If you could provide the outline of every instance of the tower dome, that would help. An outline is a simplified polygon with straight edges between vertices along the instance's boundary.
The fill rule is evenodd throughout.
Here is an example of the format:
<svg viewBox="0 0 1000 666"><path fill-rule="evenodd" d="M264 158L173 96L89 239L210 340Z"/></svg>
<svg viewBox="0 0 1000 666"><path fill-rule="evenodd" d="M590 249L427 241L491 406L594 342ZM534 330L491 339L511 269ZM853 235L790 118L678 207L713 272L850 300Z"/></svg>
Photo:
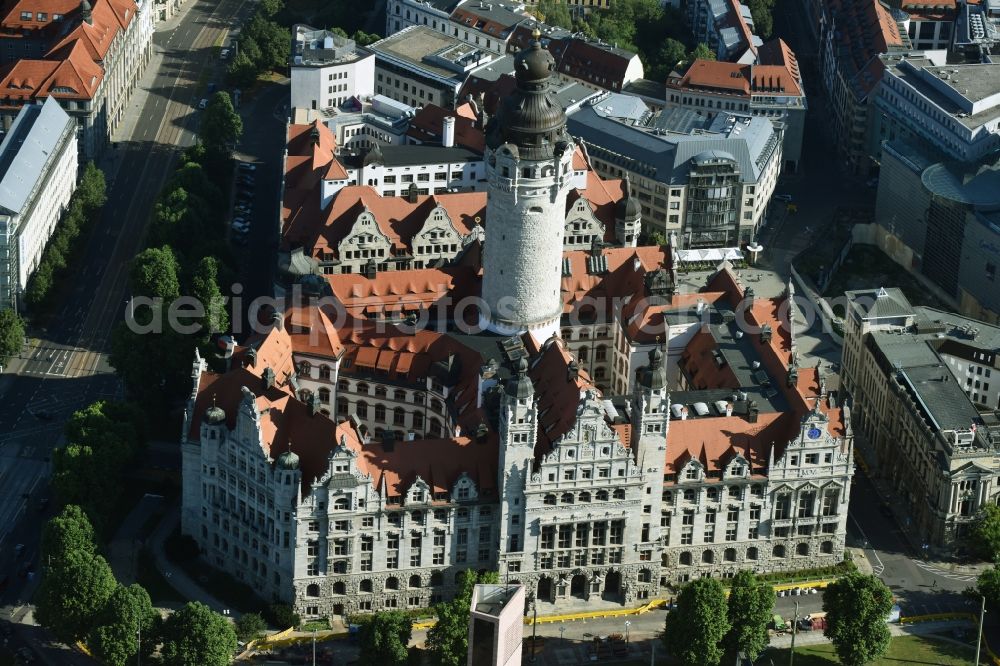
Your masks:
<svg viewBox="0 0 1000 666"><path fill-rule="evenodd" d="M566 119L562 105L549 91L550 77L555 68L555 62L551 54L540 43L540 33L536 30L528 47L517 54L514 61L516 88L513 94L505 98L486 128L486 140L489 147L495 149L506 143L517 146L520 158L533 160L550 158L565 149L570 143L565 129Z"/></svg>
<svg viewBox="0 0 1000 666"><path fill-rule="evenodd" d="M659 390L664 388L666 384L665 374L663 364L663 353L658 342L649 352L649 365L644 368L640 374L639 379L639 384L643 387L650 390Z"/></svg>
<svg viewBox="0 0 1000 666"><path fill-rule="evenodd" d="M280 454L276 461L278 469L289 471L296 471L299 467L299 456L290 450L289 450L281 454Z"/></svg>
<svg viewBox="0 0 1000 666"><path fill-rule="evenodd" d="M515 362L515 373L507 381L505 386L507 395L516 398L528 398L533 395L534 389L532 382L528 374L529 365L526 358L522 357Z"/></svg>
<svg viewBox="0 0 1000 666"><path fill-rule="evenodd" d="M226 414L224 410L216 405L213 397L213 404L205 410L204 417L204 422L208 425L214 426L223 424L226 419Z"/></svg>

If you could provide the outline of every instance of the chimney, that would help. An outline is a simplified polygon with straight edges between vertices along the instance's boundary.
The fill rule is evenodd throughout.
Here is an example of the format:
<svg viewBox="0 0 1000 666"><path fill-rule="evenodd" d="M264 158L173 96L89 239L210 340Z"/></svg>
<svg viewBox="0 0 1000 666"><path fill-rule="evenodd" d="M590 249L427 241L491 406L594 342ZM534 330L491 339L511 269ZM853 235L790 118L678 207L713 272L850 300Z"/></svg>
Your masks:
<svg viewBox="0 0 1000 666"><path fill-rule="evenodd" d="M443 121L442 138L442 147L453 147L455 140L455 117L451 116L446 116Z"/></svg>
<svg viewBox="0 0 1000 666"><path fill-rule="evenodd" d="M409 203L413 204L417 204L418 191L415 183L411 183L407 191L407 199Z"/></svg>
<svg viewBox="0 0 1000 666"><path fill-rule="evenodd" d="M733 413L733 408L734 406L732 402L727 402L726 405L725 410L725 414L727 417L731 417Z"/></svg>
<svg viewBox="0 0 1000 666"><path fill-rule="evenodd" d="M751 400L748 405L748 414L747 418L748 422L753 423L757 423L758 419L759 412L759 408L756 401Z"/></svg>
<svg viewBox="0 0 1000 666"><path fill-rule="evenodd" d="M272 323L277 330L283 330L283 316L281 312L273 311L271 319L272 319Z"/></svg>
<svg viewBox="0 0 1000 666"><path fill-rule="evenodd" d="M266 367L262 374L262 378L265 391L274 387L276 382L276 376L274 371L271 367Z"/></svg>
<svg viewBox="0 0 1000 666"><path fill-rule="evenodd" d="M367 279L374 279L377 274L377 265L374 259L369 259L364 268L364 274Z"/></svg>
<svg viewBox="0 0 1000 666"><path fill-rule="evenodd" d="M680 415L681 420L687 420L688 415L689 411L687 407L683 405L680 411L681 417Z"/></svg>
<svg viewBox="0 0 1000 666"><path fill-rule="evenodd" d="M462 434L462 429L461 425L456 425L454 431L454 437L456 438L460 438Z"/></svg>

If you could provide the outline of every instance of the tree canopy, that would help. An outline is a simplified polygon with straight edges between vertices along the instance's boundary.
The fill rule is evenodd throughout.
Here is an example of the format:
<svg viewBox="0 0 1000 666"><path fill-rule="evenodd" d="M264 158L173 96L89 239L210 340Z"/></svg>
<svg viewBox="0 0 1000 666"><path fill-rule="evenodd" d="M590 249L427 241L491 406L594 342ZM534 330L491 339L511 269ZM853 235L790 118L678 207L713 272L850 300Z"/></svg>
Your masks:
<svg viewBox="0 0 1000 666"><path fill-rule="evenodd" d="M361 662L368 664L378 664L382 666L403 666L407 663L408 653L407 647L412 631L412 619L402 611L377 612L366 624L362 625L359 638Z"/></svg>
<svg viewBox="0 0 1000 666"><path fill-rule="evenodd" d="M179 266L172 250L168 245L158 248L148 248L139 253L133 261L130 273L130 279L133 295L162 298L167 303L179 297L180 293L180 285L178 276Z"/></svg>
<svg viewBox="0 0 1000 666"><path fill-rule="evenodd" d="M1000 607L1000 571L996 565L983 571L977 578L977 591L984 596L989 606L993 609Z"/></svg>
<svg viewBox="0 0 1000 666"><path fill-rule="evenodd" d="M266 631L267 627L265 620L259 613L244 613L234 622L234 627L238 640L246 642L256 637Z"/></svg>
<svg viewBox="0 0 1000 666"><path fill-rule="evenodd" d="M161 651L162 662L167 666L226 666L231 663L233 654L237 647L237 638L233 627L228 620L200 602L190 602L168 617L164 624Z"/></svg>
<svg viewBox="0 0 1000 666"><path fill-rule="evenodd" d="M561 27L567 29L573 29L573 22L571 14L567 4L564 0L539 0L534 11L536 17L549 25Z"/></svg>
<svg viewBox="0 0 1000 666"><path fill-rule="evenodd" d="M205 314L201 321L203 338L213 333L225 332L229 325L229 317L226 307L226 301L218 284L218 261L213 257L203 257L198 263L192 278L192 295L202 304Z"/></svg>
<svg viewBox="0 0 1000 666"><path fill-rule="evenodd" d="M85 638L94 625L97 615L105 606L117 584L110 567L102 556L83 550L73 550L65 553L62 558L44 566L40 585L35 596L36 618L40 624L48 629L61 641L68 643Z"/></svg>
<svg viewBox="0 0 1000 666"><path fill-rule="evenodd" d="M18 354L24 345L25 335L24 323L13 309L0 310L0 366L6 365L10 358Z"/></svg>
<svg viewBox="0 0 1000 666"><path fill-rule="evenodd" d="M228 156L237 143L243 133L243 125L241 117L236 112L229 93L225 91L218 91L211 98L202 118L199 136L209 153L214 153Z"/></svg>
<svg viewBox="0 0 1000 666"><path fill-rule="evenodd" d="M497 572L485 572L479 576L474 570L468 569L463 571L459 582L460 588L453 600L437 604L434 608L438 622L428 630L426 645L438 666L460 666L466 663L468 647L468 626L471 597L476 584L496 583L499 579Z"/></svg>
<svg viewBox="0 0 1000 666"><path fill-rule="evenodd" d="M102 661L109 666L124 666L135 661L136 655L141 647L143 661L148 661L154 650L157 638L154 631L159 619L159 614L153 607L149 596L145 589L136 583L127 587L119 585L111 595L106 604L96 619L97 625L90 633L89 646ZM140 634L143 640L140 645Z"/></svg>
<svg viewBox="0 0 1000 666"><path fill-rule="evenodd" d="M767 625L771 619L775 598L774 590L771 586L758 580L750 570L742 570L732 580L727 604L729 621L731 628L727 638L728 646L735 651L743 651L753 662L769 644Z"/></svg>
<svg viewBox="0 0 1000 666"><path fill-rule="evenodd" d="M984 560L993 562L997 562L1000 557L1000 506L990 503L984 506L977 517L970 530L966 543L967 547Z"/></svg>
<svg viewBox="0 0 1000 666"><path fill-rule="evenodd" d="M93 555L96 551L95 532L85 512L78 505L68 504L63 507L60 513L48 520L43 529L40 552L42 561L53 566L61 566L69 552L84 552Z"/></svg>
<svg viewBox="0 0 1000 666"><path fill-rule="evenodd" d="M892 609L892 595L888 587L875 576L854 572L840 578L825 589L823 596L823 609L826 613L827 626L824 633L833 643L839 659L844 666L862 666L885 654L889 647L891 636L885 621Z"/></svg>
<svg viewBox="0 0 1000 666"><path fill-rule="evenodd" d="M730 628L725 594L720 582L713 578L701 578L685 585L677 599L677 608L668 613L662 640L668 653L685 666L716 666L724 655L720 645Z"/></svg>

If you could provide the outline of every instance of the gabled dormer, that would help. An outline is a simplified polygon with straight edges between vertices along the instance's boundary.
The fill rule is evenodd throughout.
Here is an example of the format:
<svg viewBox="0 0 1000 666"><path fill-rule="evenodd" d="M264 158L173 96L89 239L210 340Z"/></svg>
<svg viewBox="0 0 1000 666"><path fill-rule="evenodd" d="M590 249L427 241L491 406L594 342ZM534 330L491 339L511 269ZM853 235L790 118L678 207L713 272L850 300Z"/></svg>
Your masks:
<svg viewBox="0 0 1000 666"><path fill-rule="evenodd" d="M743 455L737 453L728 461L723 471L723 479L730 480L744 479L749 477L751 471L749 463Z"/></svg>
<svg viewBox="0 0 1000 666"><path fill-rule="evenodd" d="M392 243L389 237L381 229L373 213L366 207L358 216L347 235L339 242L338 247L339 258L343 262L359 261L363 262L373 258L377 262L385 261L390 258Z"/></svg>
<svg viewBox="0 0 1000 666"><path fill-rule="evenodd" d="M423 504L427 504L432 500L433 496L429 485L418 475L406 492L404 504L408 506Z"/></svg>
<svg viewBox="0 0 1000 666"><path fill-rule="evenodd" d="M703 481L705 476L705 469L701 462L694 458L692 458L682 465L678 479L678 483L699 482Z"/></svg>
<svg viewBox="0 0 1000 666"><path fill-rule="evenodd" d="M458 502L473 501L478 499L478 490L474 481L470 478L466 472L462 472L452 489L451 496L451 501Z"/></svg>
<svg viewBox="0 0 1000 666"><path fill-rule="evenodd" d="M585 197L581 196L570 206L566 216L565 225L564 250L577 250L589 248L595 239L603 243L605 236L605 226L596 216L592 207Z"/></svg>

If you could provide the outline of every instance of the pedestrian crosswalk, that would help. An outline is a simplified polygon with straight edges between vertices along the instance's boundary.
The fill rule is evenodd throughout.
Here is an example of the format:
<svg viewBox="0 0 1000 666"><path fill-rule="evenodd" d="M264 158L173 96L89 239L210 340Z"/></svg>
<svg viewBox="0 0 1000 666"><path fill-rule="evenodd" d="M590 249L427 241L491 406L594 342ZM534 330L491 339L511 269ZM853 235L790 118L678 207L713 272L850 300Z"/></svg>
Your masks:
<svg viewBox="0 0 1000 666"><path fill-rule="evenodd" d="M950 571L937 565L913 559L913 563L918 567L932 574L951 580L963 582L973 582L977 580L977 576L971 573Z"/></svg>

